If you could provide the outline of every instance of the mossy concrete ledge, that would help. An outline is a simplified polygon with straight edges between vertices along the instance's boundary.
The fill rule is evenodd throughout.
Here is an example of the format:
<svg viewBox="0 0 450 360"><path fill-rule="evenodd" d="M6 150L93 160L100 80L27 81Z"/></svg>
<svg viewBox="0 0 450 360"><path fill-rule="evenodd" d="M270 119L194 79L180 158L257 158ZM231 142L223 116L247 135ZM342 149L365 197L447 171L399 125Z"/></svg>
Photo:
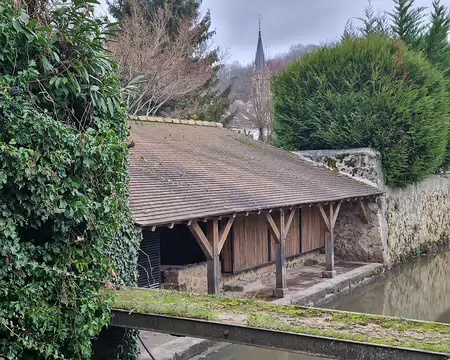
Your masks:
<svg viewBox="0 0 450 360"><path fill-rule="evenodd" d="M299 352L347 360L384 359L402 359L406 360L435 359L450 359L450 325L445 324L363 314L293 306L282 306L256 300L229 298L217 296L197 295L179 292L155 290L134 290L117 291L111 325L207 339L275 349Z"/></svg>

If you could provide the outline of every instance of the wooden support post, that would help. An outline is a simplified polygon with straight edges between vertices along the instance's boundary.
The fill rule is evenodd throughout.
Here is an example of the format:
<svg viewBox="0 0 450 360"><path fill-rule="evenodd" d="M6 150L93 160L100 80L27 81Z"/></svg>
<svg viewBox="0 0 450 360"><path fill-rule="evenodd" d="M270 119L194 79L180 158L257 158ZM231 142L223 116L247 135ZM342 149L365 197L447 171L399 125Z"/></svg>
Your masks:
<svg viewBox="0 0 450 360"><path fill-rule="evenodd" d="M334 204L330 202L329 207L329 215L327 215L322 205L319 205L319 209L321 213L326 226L328 230L325 234L325 250L326 256L325 267L325 271L322 272L322 277L327 278L332 278L336 276L335 266L334 251L334 230L341 204L341 203L336 204L338 205L334 209Z"/></svg>
<svg viewBox="0 0 450 360"><path fill-rule="evenodd" d="M212 258L207 260L207 276L208 294L216 294L220 293L220 284L221 276L220 261L219 257L220 253L219 248L219 220L216 218L212 220L212 222L208 223L208 232L207 230L208 237L212 250Z"/></svg>
<svg viewBox="0 0 450 360"><path fill-rule="evenodd" d="M207 258L207 285L209 294L218 294L220 291L220 280L221 276L220 261L219 254L220 256L220 248L224 243L229 231L230 231L233 220L229 220L228 224L223 230L221 235L223 239L222 244L220 244L219 231L219 221L217 217L211 221L207 223L207 235L204 234L197 221L193 221L188 226Z"/></svg>
<svg viewBox="0 0 450 360"><path fill-rule="evenodd" d="M213 256L213 250L207 238L202 230L199 225L197 221L192 221L188 226L188 227L200 246L204 253L207 258L207 259L211 259Z"/></svg>
<svg viewBox="0 0 450 360"><path fill-rule="evenodd" d="M287 292L286 273L286 251L285 247L286 233L285 216L285 212L283 208L280 212L280 225L279 230L280 236L279 241L277 245L276 252L276 288L274 294L276 297L281 298L285 296Z"/></svg>
<svg viewBox="0 0 450 360"><path fill-rule="evenodd" d="M235 217L230 217L227 223L223 229L222 228L220 232L219 245L219 254L221 253L224 245L226 241L230 231L234 222Z"/></svg>
<svg viewBox="0 0 450 360"><path fill-rule="evenodd" d="M325 251L326 255L325 266L325 271L322 272L322 277L325 278L332 278L336 276L335 265L334 260L335 262L334 255L334 233L333 231L331 232L326 232L325 235Z"/></svg>
<svg viewBox="0 0 450 360"><path fill-rule="evenodd" d="M287 288L286 275L286 237L288 233L294 217L296 212L296 208L291 208L289 216L287 223L285 221L285 211L283 208L280 212L280 226L278 227L275 222L270 212L265 214L268 222L270 231L277 245L276 252L276 288L274 291L274 295L279 298L281 298L285 296L288 290Z"/></svg>

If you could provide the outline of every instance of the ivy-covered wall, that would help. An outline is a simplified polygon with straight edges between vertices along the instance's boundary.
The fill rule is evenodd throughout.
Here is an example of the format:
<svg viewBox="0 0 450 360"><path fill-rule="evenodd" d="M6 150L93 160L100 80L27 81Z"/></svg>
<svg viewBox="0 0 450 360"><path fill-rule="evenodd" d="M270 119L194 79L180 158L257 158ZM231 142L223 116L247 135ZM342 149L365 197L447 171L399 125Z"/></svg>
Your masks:
<svg viewBox="0 0 450 360"><path fill-rule="evenodd" d="M136 280L136 260L139 236L133 224L128 205L128 130L126 105L122 100L123 91L116 76L117 65L109 59L104 45L111 33L105 23L92 17L95 0L80 0L62 3L51 10L37 8L41 2L20 2L8 0L0 2L0 355L7 359L90 359L93 350L92 342L109 322L113 296L111 288L122 284L133 285ZM117 351L108 359L131 359L137 356L135 341L132 336L114 331Z"/></svg>

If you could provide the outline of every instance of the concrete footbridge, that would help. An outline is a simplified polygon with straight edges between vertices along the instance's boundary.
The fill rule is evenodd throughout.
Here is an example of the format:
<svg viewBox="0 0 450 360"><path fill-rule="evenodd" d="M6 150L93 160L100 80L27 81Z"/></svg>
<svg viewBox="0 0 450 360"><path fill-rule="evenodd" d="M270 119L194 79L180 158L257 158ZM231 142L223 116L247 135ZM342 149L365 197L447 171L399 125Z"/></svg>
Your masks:
<svg viewBox="0 0 450 360"><path fill-rule="evenodd" d="M276 305L264 301L204 295L196 295L172 291L131 289L126 291L117 291L111 324L112 326L159 332L271 349L302 353L336 359L351 360L376 360L392 359L413 360L439 360L450 359L450 325L439 323L313 308Z"/></svg>

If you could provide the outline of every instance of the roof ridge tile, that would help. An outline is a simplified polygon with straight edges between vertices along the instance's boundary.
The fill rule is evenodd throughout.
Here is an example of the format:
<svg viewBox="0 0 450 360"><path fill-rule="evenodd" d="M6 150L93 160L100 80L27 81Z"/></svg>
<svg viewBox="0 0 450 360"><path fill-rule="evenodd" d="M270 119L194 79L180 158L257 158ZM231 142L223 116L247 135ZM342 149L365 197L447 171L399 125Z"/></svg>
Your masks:
<svg viewBox="0 0 450 360"><path fill-rule="evenodd" d="M149 122L167 123L176 124L190 125L199 126L207 126L212 127L223 128L223 124L216 122L200 121L191 119L187 120L188 119L180 119L167 117L149 116L143 116L129 115L129 119L134 121Z"/></svg>

